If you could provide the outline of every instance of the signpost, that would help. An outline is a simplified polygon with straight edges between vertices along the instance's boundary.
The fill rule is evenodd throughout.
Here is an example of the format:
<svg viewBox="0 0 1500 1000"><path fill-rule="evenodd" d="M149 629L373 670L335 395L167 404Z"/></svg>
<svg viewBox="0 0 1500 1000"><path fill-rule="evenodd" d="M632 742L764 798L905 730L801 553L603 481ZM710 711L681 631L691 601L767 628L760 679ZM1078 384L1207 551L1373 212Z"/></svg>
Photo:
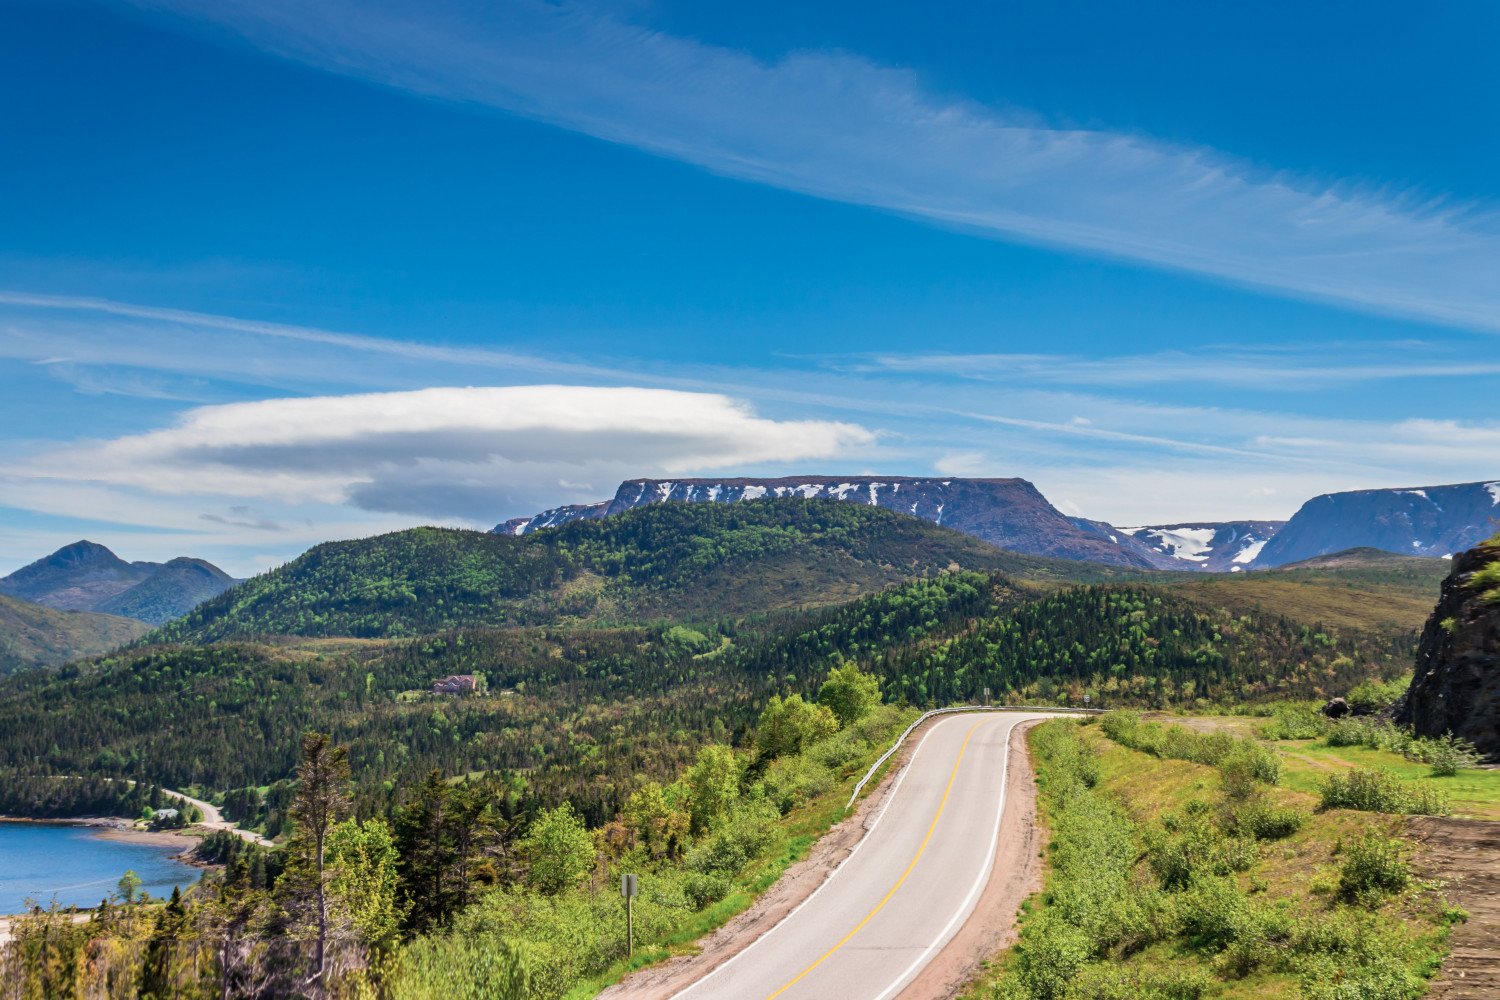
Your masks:
<svg viewBox="0 0 1500 1000"><path fill-rule="evenodd" d="M638 893L638 883L636 874L623 874L621 878L621 893L626 902L627 928L627 958L633 957L633 900Z"/></svg>

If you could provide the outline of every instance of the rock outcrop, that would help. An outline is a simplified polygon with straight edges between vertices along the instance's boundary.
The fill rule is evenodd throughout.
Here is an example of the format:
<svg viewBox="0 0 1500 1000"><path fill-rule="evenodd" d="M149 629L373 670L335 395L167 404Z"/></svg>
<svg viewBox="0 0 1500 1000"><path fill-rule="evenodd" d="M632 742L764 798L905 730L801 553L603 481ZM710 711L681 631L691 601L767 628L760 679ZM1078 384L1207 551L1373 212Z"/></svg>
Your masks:
<svg viewBox="0 0 1500 1000"><path fill-rule="evenodd" d="M1500 586L1494 575L1500 572L1500 537L1454 557L1451 573L1443 583L1440 600L1425 626L1420 642L1412 684L1395 709L1396 722L1411 726L1420 736L1440 736L1448 732L1473 742L1481 753L1492 759L1500 759Z"/></svg>

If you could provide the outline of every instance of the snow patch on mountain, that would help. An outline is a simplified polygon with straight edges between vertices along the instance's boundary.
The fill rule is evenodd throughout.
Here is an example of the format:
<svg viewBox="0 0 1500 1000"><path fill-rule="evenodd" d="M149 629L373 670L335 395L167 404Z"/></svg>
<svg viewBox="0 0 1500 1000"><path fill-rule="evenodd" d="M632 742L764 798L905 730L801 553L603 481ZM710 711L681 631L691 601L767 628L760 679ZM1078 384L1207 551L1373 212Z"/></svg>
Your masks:
<svg viewBox="0 0 1500 1000"><path fill-rule="evenodd" d="M1254 562L1270 539L1266 538L1255 541L1244 547L1242 551L1233 557L1232 562L1238 564L1247 565ZM1233 571L1238 571L1241 566L1236 566Z"/></svg>
<svg viewBox="0 0 1500 1000"><path fill-rule="evenodd" d="M1127 527L1119 530L1165 560L1162 568L1189 569L1212 572L1235 572L1247 568L1282 526L1280 521L1243 521L1239 522L1215 522Z"/></svg>
<svg viewBox="0 0 1500 1000"><path fill-rule="evenodd" d="M1120 530L1149 544L1173 558L1189 560L1196 562L1206 562L1212 550L1216 529L1212 527L1194 528L1157 528L1141 526L1137 527L1122 527Z"/></svg>

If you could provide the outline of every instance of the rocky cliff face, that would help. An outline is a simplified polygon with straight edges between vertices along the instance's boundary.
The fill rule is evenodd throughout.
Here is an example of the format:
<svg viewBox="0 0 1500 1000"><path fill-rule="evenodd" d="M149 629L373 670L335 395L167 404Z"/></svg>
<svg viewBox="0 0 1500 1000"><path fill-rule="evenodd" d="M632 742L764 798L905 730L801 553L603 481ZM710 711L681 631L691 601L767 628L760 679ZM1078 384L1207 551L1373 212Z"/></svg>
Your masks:
<svg viewBox="0 0 1500 1000"><path fill-rule="evenodd" d="M1500 526L1500 481L1440 486L1356 491L1323 495L1306 502L1286 525L1264 546L1254 563L1254 568L1268 568L1354 548L1371 547L1412 556L1445 556L1471 548L1493 535Z"/></svg>
<svg viewBox="0 0 1500 1000"><path fill-rule="evenodd" d="M857 476L664 480L643 479L624 482L608 502L557 508L528 519L517 519L498 526L495 531L519 535L575 520L614 514L648 504L672 501L730 503L770 497L829 499L873 505L922 518L1014 552L1143 568L1157 567L1161 563L1126 537L1103 530L1087 530L1052 506L1031 483L1023 479L982 479Z"/></svg>
<svg viewBox="0 0 1500 1000"><path fill-rule="evenodd" d="M1473 742L1480 751L1493 759L1500 758L1500 542L1492 541L1455 557L1450 574L1443 584L1439 603L1425 626L1418 651L1414 677L1411 686L1396 707L1396 722L1412 726L1419 735L1438 736L1450 732Z"/></svg>

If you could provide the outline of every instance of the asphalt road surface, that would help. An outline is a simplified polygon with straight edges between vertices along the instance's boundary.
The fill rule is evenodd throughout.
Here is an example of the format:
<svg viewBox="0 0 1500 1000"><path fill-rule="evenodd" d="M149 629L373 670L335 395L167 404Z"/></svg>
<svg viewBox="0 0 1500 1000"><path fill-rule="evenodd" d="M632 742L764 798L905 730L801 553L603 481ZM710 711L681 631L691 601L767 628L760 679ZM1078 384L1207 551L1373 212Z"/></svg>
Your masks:
<svg viewBox="0 0 1500 1000"><path fill-rule="evenodd" d="M1018 712L956 715L938 719L926 732L873 827L843 864L799 907L744 950L672 999L686 1000L889 1000L898 994L961 927L990 877L1005 878L1004 865L993 871L1004 796L1010 730L1020 722L1044 716Z"/></svg>

